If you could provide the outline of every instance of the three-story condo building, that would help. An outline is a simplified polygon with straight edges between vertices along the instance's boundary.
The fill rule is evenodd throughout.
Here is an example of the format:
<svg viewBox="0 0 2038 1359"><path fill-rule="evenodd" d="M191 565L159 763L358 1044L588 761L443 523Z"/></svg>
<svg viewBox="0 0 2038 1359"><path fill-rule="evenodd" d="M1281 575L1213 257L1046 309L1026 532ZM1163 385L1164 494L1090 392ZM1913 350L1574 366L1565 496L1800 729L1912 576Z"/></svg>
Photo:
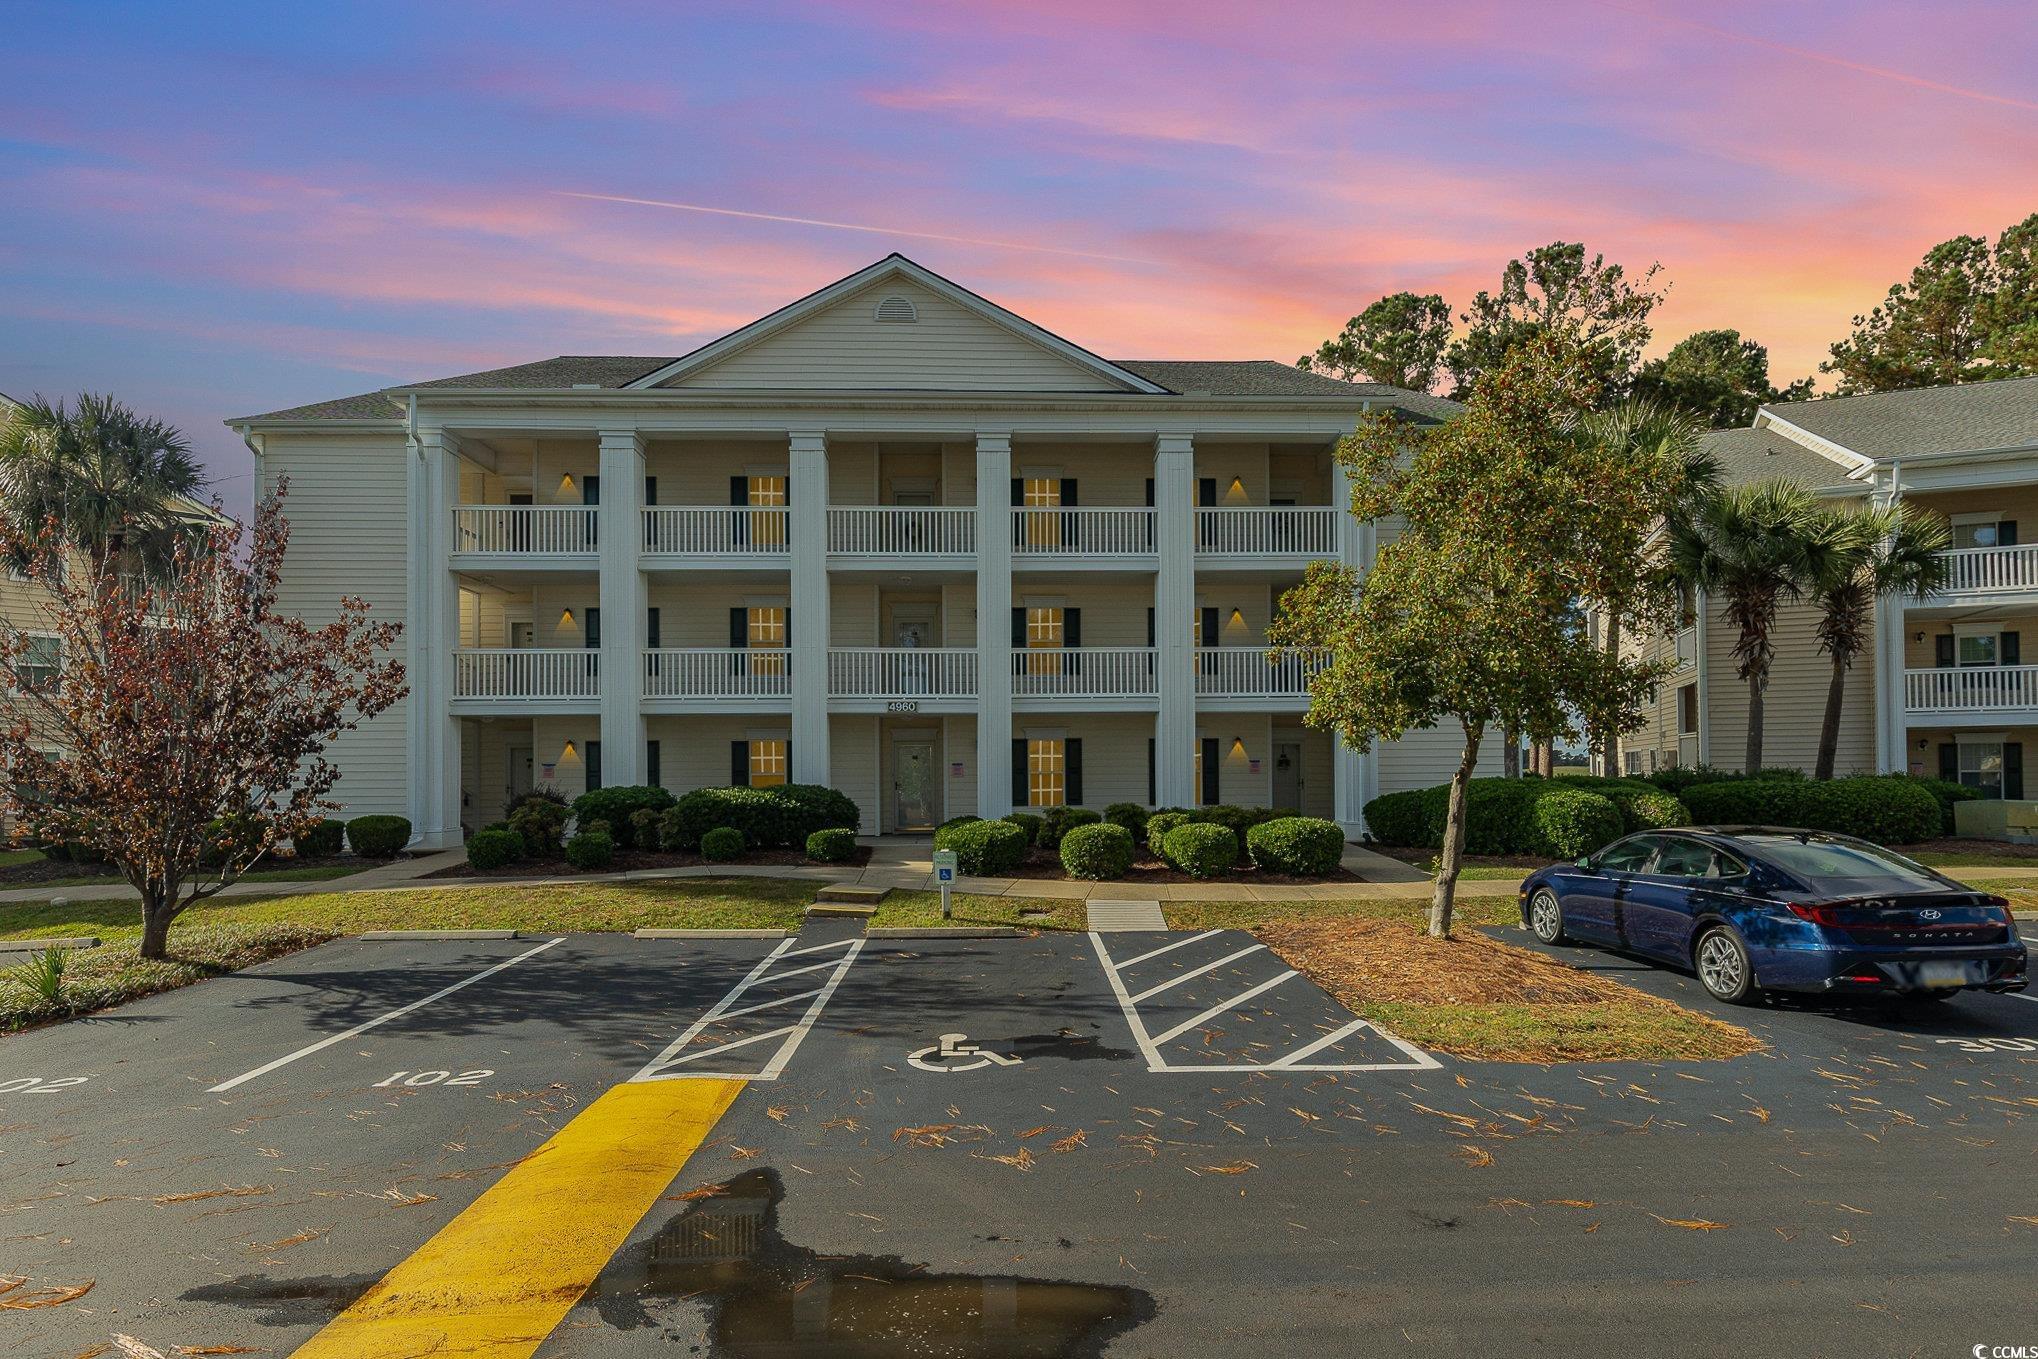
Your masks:
<svg viewBox="0 0 2038 1359"><path fill-rule="evenodd" d="M1366 564L1389 526L1354 522L1331 450L1367 406L1425 424L1450 417L1451 403L1392 387L1339 382L1270 362L1107 361L895 254L682 357L563 357L232 420L259 458L264 486L289 479L288 606L319 619L352 593L405 624L410 697L335 749L347 811L407 814L421 847L448 847L535 784L572 794L599 784L824 783L858 800L868 833L923 828L955 815L1059 804L1230 802L1294 807L1359 828L1363 802L1381 791L1442 781L1455 756L1449 733L1426 734L1361 754L1302 724L1310 660L1267 661L1264 635L1280 595L1317 558Z"/></svg>

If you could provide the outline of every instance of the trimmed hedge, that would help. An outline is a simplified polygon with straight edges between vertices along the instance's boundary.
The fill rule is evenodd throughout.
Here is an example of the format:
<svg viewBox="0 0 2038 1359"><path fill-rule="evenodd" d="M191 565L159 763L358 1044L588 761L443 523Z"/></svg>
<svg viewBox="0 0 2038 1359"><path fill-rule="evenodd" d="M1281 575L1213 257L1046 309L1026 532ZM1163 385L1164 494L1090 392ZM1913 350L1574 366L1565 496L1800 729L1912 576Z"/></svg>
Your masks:
<svg viewBox="0 0 2038 1359"><path fill-rule="evenodd" d="M1730 780L1690 786L1683 796L1698 823L1718 825L1763 825L1844 833L1886 845L1910 844L1939 835L1945 814L1941 800L1916 779L1864 776L1825 781L1762 778Z"/></svg>
<svg viewBox="0 0 2038 1359"><path fill-rule="evenodd" d="M1103 813L1104 820L1123 827L1129 832L1136 844L1143 843L1146 837L1147 823L1150 813L1141 803L1117 802L1106 806Z"/></svg>
<svg viewBox="0 0 2038 1359"><path fill-rule="evenodd" d="M1598 847L1596 843L1580 851L1569 848L1611 826L1614 839L1626 829L1622 814L1612 795L1625 789L1646 787L1613 780L1473 778L1466 790L1466 853L1496 855L1519 854L1571 859ZM1441 849L1448 810L1450 786L1446 784L1386 795L1365 805L1365 816L1376 840L1391 845ZM1538 804L1546 798L1558 798L1561 806L1545 818L1537 814ZM1591 810L1575 800L1591 798Z"/></svg>
<svg viewBox="0 0 2038 1359"><path fill-rule="evenodd" d="M1150 854L1156 859L1166 861L1165 835L1177 827L1190 823L1191 816L1189 812L1178 810L1163 810L1150 815L1147 824L1146 844Z"/></svg>
<svg viewBox="0 0 2038 1359"><path fill-rule="evenodd" d="M815 831L809 835L805 843L805 853L810 860L822 863L838 863L845 862L852 858L857 847L856 831L849 828L832 828Z"/></svg>
<svg viewBox="0 0 2038 1359"><path fill-rule="evenodd" d="M1942 813L1941 834L1950 836L1956 833L1954 805L1959 802L1982 799L1978 790L1955 781L1936 778L1916 777L1905 774L1896 774L1889 777L1907 780L1931 793L1940 803Z"/></svg>
<svg viewBox="0 0 2038 1359"><path fill-rule="evenodd" d="M478 870L488 870L506 866L520 858L524 848L522 839L516 832L506 829L485 829L477 832L466 841L467 860L470 866Z"/></svg>
<svg viewBox="0 0 2038 1359"><path fill-rule="evenodd" d="M1556 787L1531 802L1531 823L1535 833L1550 854L1560 859L1578 859L1621 837L1625 832L1621 813L1612 800L1602 794L1586 790Z"/></svg>
<svg viewBox="0 0 2038 1359"><path fill-rule="evenodd" d="M1023 812L1012 812L1000 819L1018 826L1026 832L1029 846L1038 843L1046 820L1040 815Z"/></svg>
<svg viewBox="0 0 2038 1359"><path fill-rule="evenodd" d="M936 828L937 833L950 827L977 822L983 819L973 814L962 814L951 818L939 824Z"/></svg>
<svg viewBox="0 0 2038 1359"><path fill-rule="evenodd" d="M336 819L324 818L294 839L294 847L299 854L309 857L332 857L340 854L344 849L345 823Z"/></svg>
<svg viewBox="0 0 2038 1359"><path fill-rule="evenodd" d="M566 842L564 849L565 858L570 866L581 871L599 871L610 866L613 859L615 847L613 839L608 833L598 830L578 832Z"/></svg>
<svg viewBox="0 0 2038 1359"><path fill-rule="evenodd" d="M1178 826L1167 832L1164 843L1168 863L1195 878L1212 878L1222 874L1237 862L1239 851L1237 837L1229 828L1211 823L1194 822Z"/></svg>
<svg viewBox="0 0 2038 1359"><path fill-rule="evenodd" d="M1345 842L1342 830L1335 822L1318 818L1286 817L1263 822L1248 829L1246 837L1251 860L1263 870L1301 876L1322 876L1334 872L1340 865Z"/></svg>
<svg viewBox="0 0 2038 1359"><path fill-rule="evenodd" d="M817 830L856 827L861 816L855 802L836 790L814 785L787 784L769 787L735 786L697 789L682 796L664 812L661 821L661 844L669 850L694 851L709 830L730 826L743 832L747 845L762 848L803 846L808 836Z"/></svg>
<svg viewBox="0 0 2038 1359"><path fill-rule="evenodd" d="M957 871L967 876L992 876L1015 868L1024 860L1028 847L1025 829L1010 822L1001 821L975 821L945 826L937 830L934 839L934 848L953 850L957 855Z"/></svg>
<svg viewBox="0 0 2038 1359"><path fill-rule="evenodd" d="M1072 827L1062 837L1059 850L1062 866L1070 877L1095 880L1115 879L1123 876L1130 868L1134 858L1134 841L1129 829L1114 823L1096 823Z"/></svg>
<svg viewBox="0 0 2038 1359"><path fill-rule="evenodd" d="M701 853L703 858L712 862L728 862L737 859L746 851L746 840L742 831L734 827L725 826L712 829L704 833L701 840Z"/></svg>
<svg viewBox="0 0 2038 1359"><path fill-rule="evenodd" d="M1035 842L1042 849L1057 850L1063 837L1071 830L1080 826L1098 824L1103 820L1099 813L1081 807L1058 806L1045 809L1041 831Z"/></svg>
<svg viewBox="0 0 2038 1359"><path fill-rule="evenodd" d="M586 792L575 799L571 809L577 822L584 829L590 820L599 819L609 822L612 837L618 848L653 848L657 842L641 843L635 839L636 823L633 814L647 810L660 814L677 800L667 789L657 786L635 785L603 786Z"/></svg>
<svg viewBox="0 0 2038 1359"><path fill-rule="evenodd" d="M411 839L412 826L407 818L391 815L365 815L346 822L346 837L357 855L370 858L394 858Z"/></svg>

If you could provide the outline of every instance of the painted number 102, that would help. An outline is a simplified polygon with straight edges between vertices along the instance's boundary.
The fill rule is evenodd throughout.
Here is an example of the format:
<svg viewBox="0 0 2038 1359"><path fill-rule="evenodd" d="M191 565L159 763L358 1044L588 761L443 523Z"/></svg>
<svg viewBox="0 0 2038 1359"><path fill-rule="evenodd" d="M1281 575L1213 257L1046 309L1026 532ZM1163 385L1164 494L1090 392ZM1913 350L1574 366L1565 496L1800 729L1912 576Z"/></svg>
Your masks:
<svg viewBox="0 0 2038 1359"><path fill-rule="evenodd" d="M448 1086L476 1086L495 1073L490 1068L455 1073L444 1070L421 1071L417 1072L398 1071L387 1078L375 1083L376 1088L391 1087L400 1084L406 1087L424 1087L442 1084Z"/></svg>

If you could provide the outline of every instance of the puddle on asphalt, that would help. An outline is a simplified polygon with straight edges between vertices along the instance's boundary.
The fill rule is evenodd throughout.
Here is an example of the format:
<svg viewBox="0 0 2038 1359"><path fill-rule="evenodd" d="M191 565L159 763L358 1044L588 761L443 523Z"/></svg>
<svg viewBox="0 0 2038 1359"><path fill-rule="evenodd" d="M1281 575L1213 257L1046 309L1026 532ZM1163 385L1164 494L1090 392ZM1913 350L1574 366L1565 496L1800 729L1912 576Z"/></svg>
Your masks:
<svg viewBox="0 0 2038 1359"><path fill-rule="evenodd" d="M784 1241L777 1233L777 1208L784 1190L776 1172L764 1168L740 1175L692 1205L598 1281L592 1298L606 1321L621 1328L661 1324L675 1341L692 1333L690 1320L674 1313L669 1324L656 1316L682 1301L706 1307L710 1354L725 1359L790 1356L806 1359L868 1359L940 1356L944 1359L1064 1359L1097 1354L1108 1341L1149 1319L1154 1309L1148 1294L1136 1289L997 1275L933 1274L894 1256L823 1256Z"/></svg>

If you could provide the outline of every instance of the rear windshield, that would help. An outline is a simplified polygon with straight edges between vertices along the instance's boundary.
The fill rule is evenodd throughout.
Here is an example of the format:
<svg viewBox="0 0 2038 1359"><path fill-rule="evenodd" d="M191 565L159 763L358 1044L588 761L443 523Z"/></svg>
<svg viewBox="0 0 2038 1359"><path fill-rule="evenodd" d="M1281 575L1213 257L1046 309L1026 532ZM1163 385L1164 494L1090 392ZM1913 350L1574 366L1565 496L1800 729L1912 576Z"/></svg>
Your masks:
<svg viewBox="0 0 2038 1359"><path fill-rule="evenodd" d="M1745 839L1776 865L1810 883L1838 880L1851 882L1876 881L1916 889L1943 889L1943 885L1926 869L1908 859L1866 843L1789 837L1749 836Z"/></svg>

